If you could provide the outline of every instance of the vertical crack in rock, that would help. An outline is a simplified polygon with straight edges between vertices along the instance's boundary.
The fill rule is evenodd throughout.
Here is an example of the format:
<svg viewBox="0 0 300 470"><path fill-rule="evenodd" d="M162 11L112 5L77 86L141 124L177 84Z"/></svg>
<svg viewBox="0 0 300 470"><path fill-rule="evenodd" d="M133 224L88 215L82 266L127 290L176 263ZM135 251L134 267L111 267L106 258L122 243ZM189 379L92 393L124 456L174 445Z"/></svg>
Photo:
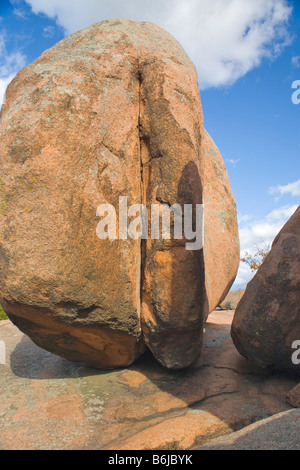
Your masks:
<svg viewBox="0 0 300 470"><path fill-rule="evenodd" d="M145 186L146 182L144 178L143 146L142 127L142 112L143 114L141 92L142 84L142 73L140 61L141 56L139 47L138 49L137 66L138 92L138 156L139 168L140 182L139 180L140 188L140 203L145 207L147 207L147 190ZM143 336L143 332L141 323L143 286L146 255L146 240L140 237L138 241L138 253L137 271L138 269L137 278L138 279L136 292L137 296L137 312L140 324L142 338Z"/></svg>
<svg viewBox="0 0 300 470"><path fill-rule="evenodd" d="M142 193L143 183L143 171L141 157L140 127L141 123L140 122L140 97L141 83L141 79L140 62L139 64L140 56L139 48L138 47L137 66L138 92L138 124L137 128L138 136L138 151L139 173L139 186L140 203L143 203ZM142 239L139 237L138 244L137 277L138 281L136 286L137 308L137 313L142 336L143 336L140 319L141 317L141 305L142 283L143 260L142 245Z"/></svg>
<svg viewBox="0 0 300 470"><path fill-rule="evenodd" d="M149 190L151 167L151 157L149 145L145 144L145 140L149 139L149 137L145 135L144 123L143 122L145 108L142 94L143 72L141 66L141 59L140 50L138 50L138 69L137 73L138 81L138 147L140 171L140 201L142 205L148 209L148 222L147 231L148 237L151 236L149 224L151 215L148 206ZM139 281L138 290L139 299L137 303L138 307L138 314L143 338L142 317L143 292L145 272L145 268L147 252L147 240L142 237L139 240L139 273L138 277Z"/></svg>

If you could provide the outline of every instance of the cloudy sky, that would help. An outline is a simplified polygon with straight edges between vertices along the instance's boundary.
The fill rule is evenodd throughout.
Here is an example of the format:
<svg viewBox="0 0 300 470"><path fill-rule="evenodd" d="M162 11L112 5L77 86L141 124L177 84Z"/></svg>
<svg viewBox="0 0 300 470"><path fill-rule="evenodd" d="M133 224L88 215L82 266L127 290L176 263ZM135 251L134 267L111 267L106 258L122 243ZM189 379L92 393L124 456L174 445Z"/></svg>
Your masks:
<svg viewBox="0 0 300 470"><path fill-rule="evenodd" d="M300 1L276 0L66 0L0 0L0 105L8 84L19 70L37 58L45 50L72 33L104 19L123 18L153 22L170 32L183 46L197 67L205 125L222 153L236 198L240 228L241 252L255 253L256 247L262 247L271 242L282 226L295 210L300 198ZM244 287L253 274L242 262L234 288Z"/></svg>

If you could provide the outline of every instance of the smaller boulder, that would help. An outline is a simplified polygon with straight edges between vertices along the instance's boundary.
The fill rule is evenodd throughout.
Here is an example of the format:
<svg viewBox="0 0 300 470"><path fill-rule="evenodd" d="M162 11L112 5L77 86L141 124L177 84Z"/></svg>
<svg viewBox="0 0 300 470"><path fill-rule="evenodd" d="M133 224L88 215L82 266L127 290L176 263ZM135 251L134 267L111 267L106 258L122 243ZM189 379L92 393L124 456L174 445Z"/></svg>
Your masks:
<svg viewBox="0 0 300 470"><path fill-rule="evenodd" d="M222 310L235 310L245 291L244 289L240 289L238 290L229 292L223 301L219 306Z"/></svg>
<svg viewBox="0 0 300 470"><path fill-rule="evenodd" d="M236 348L241 354L262 367L270 367L279 370L300 372L300 366L294 358L296 352L295 347L300 339L300 231L300 205L284 226L274 240L270 251L268 255L254 277L248 284L244 294L236 309L231 330L231 335Z"/></svg>
<svg viewBox="0 0 300 470"><path fill-rule="evenodd" d="M287 402L292 406L296 408L300 408L300 383L297 385L288 393L287 398Z"/></svg>

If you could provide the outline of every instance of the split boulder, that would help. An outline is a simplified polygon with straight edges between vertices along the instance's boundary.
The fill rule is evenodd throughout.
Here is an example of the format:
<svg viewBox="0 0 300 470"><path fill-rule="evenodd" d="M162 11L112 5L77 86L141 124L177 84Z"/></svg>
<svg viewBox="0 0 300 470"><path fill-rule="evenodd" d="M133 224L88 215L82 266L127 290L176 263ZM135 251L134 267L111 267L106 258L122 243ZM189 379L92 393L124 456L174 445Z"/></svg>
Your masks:
<svg viewBox="0 0 300 470"><path fill-rule="evenodd" d="M12 321L39 346L68 359L83 362L99 368L111 368L129 365L148 347L163 365L170 368L187 367L200 356L204 320L208 314L228 291L237 270L238 249L235 205L224 165L212 141L204 131L200 97L195 67L177 41L154 24L124 20L102 21L70 36L43 53L41 57L18 73L8 88L1 111L0 140L1 169L0 178L0 302ZM153 204L202 204L206 198L209 213L204 231L208 239L207 249L186 250L186 239L99 239L96 235L98 206L105 203L118 209L120 196L127 196L128 206L143 204L148 208ZM214 187L218 194L213 202Z"/></svg>

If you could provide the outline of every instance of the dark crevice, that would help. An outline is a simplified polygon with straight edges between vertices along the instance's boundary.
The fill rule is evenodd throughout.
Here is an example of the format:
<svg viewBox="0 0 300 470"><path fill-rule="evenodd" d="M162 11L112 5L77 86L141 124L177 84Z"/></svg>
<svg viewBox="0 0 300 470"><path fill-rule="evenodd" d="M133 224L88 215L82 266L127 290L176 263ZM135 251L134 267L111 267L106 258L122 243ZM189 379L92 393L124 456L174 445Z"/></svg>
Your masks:
<svg viewBox="0 0 300 470"><path fill-rule="evenodd" d="M140 62L140 58L138 54L138 69L137 73L138 85L138 143L140 179L140 201L142 204L146 204L144 193L144 182L143 167L141 147L142 145L142 137L141 108L141 88L143 80L142 72ZM140 242L140 268L139 289L140 321L141 323L142 311L142 300L144 280L144 276L146 257L146 240L140 239L139 244ZM141 333L143 338L143 330L141 325Z"/></svg>

